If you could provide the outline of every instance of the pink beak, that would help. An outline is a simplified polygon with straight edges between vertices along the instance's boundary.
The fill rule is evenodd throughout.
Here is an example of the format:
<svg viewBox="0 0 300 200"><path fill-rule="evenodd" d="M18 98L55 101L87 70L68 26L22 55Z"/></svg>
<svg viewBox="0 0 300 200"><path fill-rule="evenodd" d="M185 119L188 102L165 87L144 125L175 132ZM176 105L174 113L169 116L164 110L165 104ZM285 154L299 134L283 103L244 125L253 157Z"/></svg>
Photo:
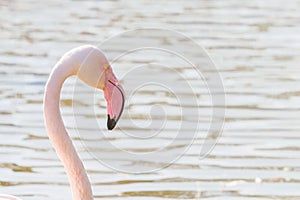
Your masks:
<svg viewBox="0 0 300 200"><path fill-rule="evenodd" d="M123 89L119 83L115 83L110 80L108 80L108 84L109 83L106 87L107 87L105 93L108 98L106 98L107 100L107 114L108 112L107 126L108 130L112 130L116 125L122 114L124 107L125 101L125 97Z"/></svg>

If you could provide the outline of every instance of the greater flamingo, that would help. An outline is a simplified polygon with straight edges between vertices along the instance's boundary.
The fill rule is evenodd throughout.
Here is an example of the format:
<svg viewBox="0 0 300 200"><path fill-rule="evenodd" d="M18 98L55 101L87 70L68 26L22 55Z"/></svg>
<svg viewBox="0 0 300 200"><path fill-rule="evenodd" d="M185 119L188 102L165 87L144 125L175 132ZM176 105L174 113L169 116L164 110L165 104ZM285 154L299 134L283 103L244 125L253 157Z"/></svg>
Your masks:
<svg viewBox="0 0 300 200"><path fill-rule="evenodd" d="M84 167L79 157L65 128L61 115L59 105L61 89L65 80L69 77L75 75L88 85L103 90L107 105L107 115L108 113L107 127L110 131L114 128L122 113L124 106L125 99L124 92L122 87L113 73L112 69L103 53L98 48L88 45L76 48L66 53L54 67L46 84L44 99L44 116L46 128L51 142L59 157L62 162L68 177L72 191L73 199L76 200L92 200L93 196L90 182ZM19 198L8 195L0 195L0 200L20 200Z"/></svg>

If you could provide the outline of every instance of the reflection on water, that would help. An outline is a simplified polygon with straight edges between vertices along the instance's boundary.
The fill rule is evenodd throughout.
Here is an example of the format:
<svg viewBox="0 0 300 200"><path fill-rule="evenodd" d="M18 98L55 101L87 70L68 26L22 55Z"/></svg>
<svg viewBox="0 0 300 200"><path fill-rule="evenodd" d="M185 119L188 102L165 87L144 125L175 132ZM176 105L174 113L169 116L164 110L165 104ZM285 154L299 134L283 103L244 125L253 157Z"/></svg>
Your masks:
<svg viewBox="0 0 300 200"><path fill-rule="evenodd" d="M33 0L25 1L1 1L0 6L1 32L0 69L0 193L7 193L19 196L24 199L70 199L71 195L66 175L61 164L51 146L44 128L42 105L44 86L51 69L61 55L71 48L88 43L93 44L121 31L139 27L163 27L181 31L206 47L221 73L226 92L226 123L223 134L214 150L209 156L202 160L198 159L204 135L199 134L190 148L182 157L173 164L162 170L144 174L128 174L117 172L97 162L85 148L81 141L93 143L95 151L108 155L114 154L102 145L108 141L131 152L140 153L150 152L169 142L174 135L171 127L176 126L181 117L177 112L177 103L168 92L145 89L129 108L133 116L123 115L124 129L135 135L143 134L144 127L129 126L127 122L131 118L138 122L149 119L149 113L142 113L143 109L154 104L152 98L163 97L159 104L169 106L174 112L167 118L169 129L150 142L136 142L126 137L118 130L112 132L103 140L94 140L97 135L89 123L95 116L85 110L90 107L98 106L96 115L100 126L105 128L105 104L101 93L96 97L100 101L92 105L85 100L85 86L82 84L82 98L72 100L74 78L68 80L63 89L61 102L63 118L89 174L96 199L275 199L299 199L300 175L299 122L300 78L299 63L300 46L299 35L299 1L256 1L241 2L237 0L223 1L190 1L181 3L169 1L158 4L145 0L138 2L114 1L66 1L38 2ZM207 116L210 111L209 96L199 85L196 96L200 99L201 122L200 133L204 132L209 122ZM132 65L150 63L154 60L149 53L142 56L130 57L115 65L117 75L121 74ZM106 158L131 167L146 166L159 168L166 165L163 160L152 161L144 160L137 162ZM77 118L87 122L79 128L83 133L79 136L74 128L73 106L82 107ZM174 68L193 77L188 66L179 65L164 57L165 62L174 64ZM119 54L127 44L110 46L110 54ZM162 43L171 45L174 41L154 34L152 38L161 38ZM184 98L191 98L193 94L180 91ZM161 121L161 115L153 115L152 120ZM183 147L178 144L167 148L175 150ZM185 108L194 109L193 105L186 104ZM186 116L185 120L196 120L191 117ZM185 51L193 53L192 48ZM60 191L65 191L62 198Z"/></svg>

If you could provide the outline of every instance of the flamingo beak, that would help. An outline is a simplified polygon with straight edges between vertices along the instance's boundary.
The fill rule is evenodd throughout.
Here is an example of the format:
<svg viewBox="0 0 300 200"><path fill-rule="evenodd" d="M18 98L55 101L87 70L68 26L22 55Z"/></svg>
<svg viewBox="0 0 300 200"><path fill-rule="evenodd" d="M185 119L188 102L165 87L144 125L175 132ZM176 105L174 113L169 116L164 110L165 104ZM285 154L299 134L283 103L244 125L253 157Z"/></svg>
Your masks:
<svg viewBox="0 0 300 200"><path fill-rule="evenodd" d="M116 84L109 80L108 81L111 85L114 88L110 90L112 91L111 95L110 100L108 103L108 113L107 118L108 116L107 122L107 126L108 130L112 130L115 127L121 116L124 108L125 101L125 97L124 92L121 86Z"/></svg>

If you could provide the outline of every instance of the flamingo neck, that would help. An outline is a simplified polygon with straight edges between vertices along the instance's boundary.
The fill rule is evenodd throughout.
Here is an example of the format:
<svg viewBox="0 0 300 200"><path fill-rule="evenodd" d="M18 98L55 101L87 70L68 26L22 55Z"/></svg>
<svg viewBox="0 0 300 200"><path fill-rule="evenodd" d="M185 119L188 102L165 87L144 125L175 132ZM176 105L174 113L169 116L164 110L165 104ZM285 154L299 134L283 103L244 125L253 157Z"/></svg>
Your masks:
<svg viewBox="0 0 300 200"><path fill-rule="evenodd" d="M91 185L84 167L81 161L65 128L61 115L59 106L61 89L65 80L70 76L74 75L77 71L76 66L68 65L63 63L59 63L53 70L48 81L46 85L45 91L44 102L44 115L45 123L49 138L55 150L63 164L69 180L71 186L73 198L75 200L93 200Z"/></svg>

